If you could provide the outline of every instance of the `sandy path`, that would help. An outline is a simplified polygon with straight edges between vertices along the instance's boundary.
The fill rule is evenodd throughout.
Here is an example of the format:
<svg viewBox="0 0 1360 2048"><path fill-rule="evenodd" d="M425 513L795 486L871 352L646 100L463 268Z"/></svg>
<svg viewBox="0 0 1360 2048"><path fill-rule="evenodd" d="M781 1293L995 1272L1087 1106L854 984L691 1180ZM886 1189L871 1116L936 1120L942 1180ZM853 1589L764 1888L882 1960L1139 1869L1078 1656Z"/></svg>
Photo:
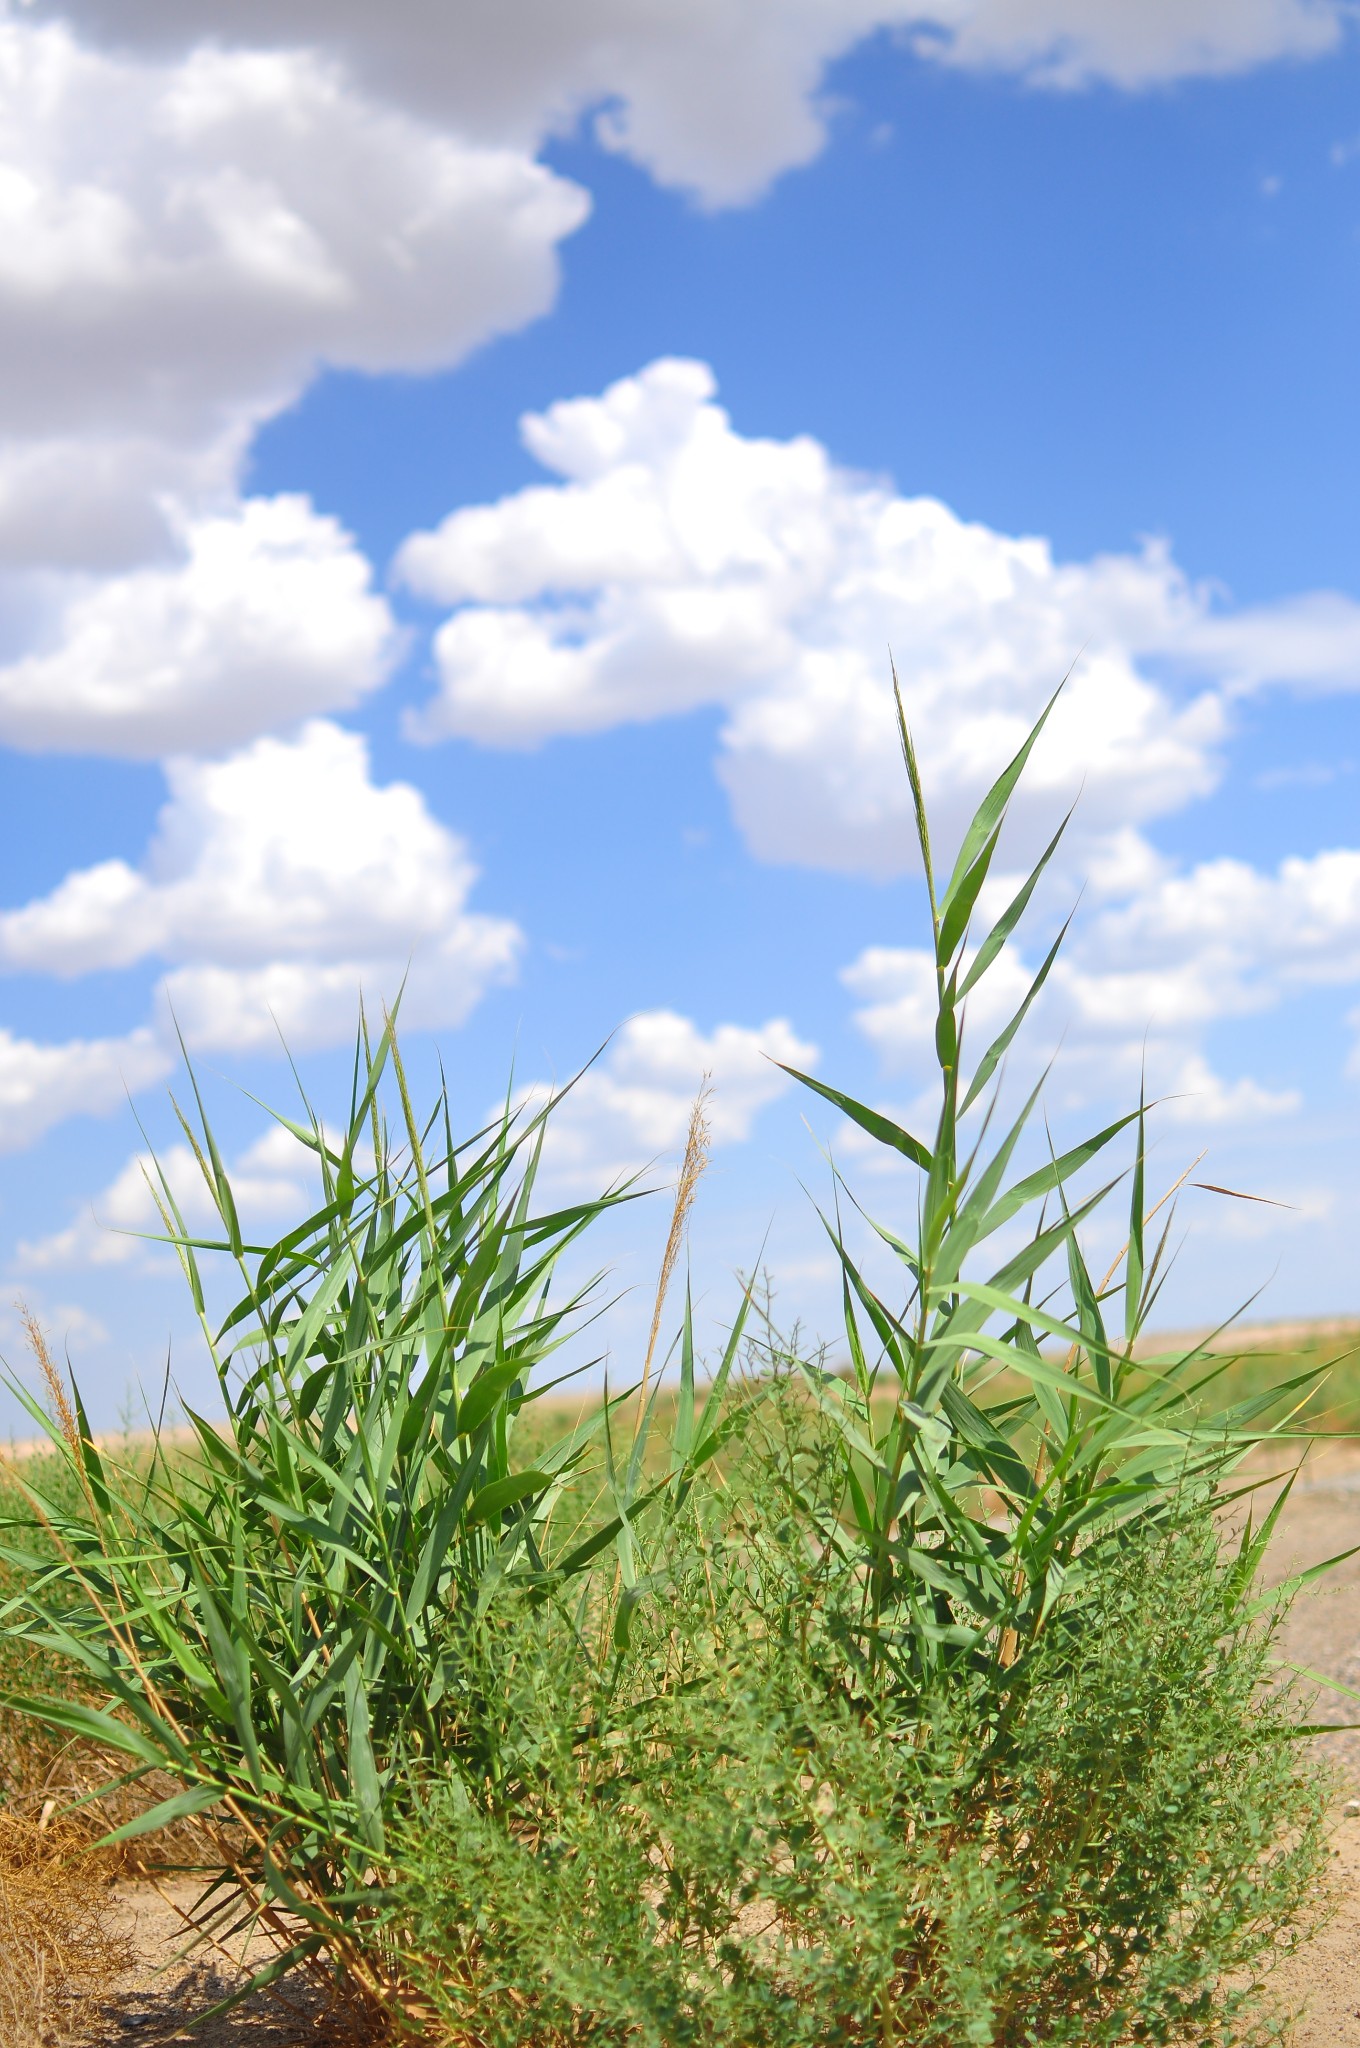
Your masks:
<svg viewBox="0 0 1360 2048"><path fill-rule="evenodd" d="M1275 1981L1291 2005L1305 2005L1292 2037L1293 2048L1360 2048L1360 1816L1347 1815L1345 1802L1360 1795L1360 1729L1319 1738L1319 1748L1335 1765L1338 1777L1332 1869L1337 1901L1335 1916L1299 1955L1282 1965ZM1349 1558L1297 1597L1281 1647L1291 1661L1360 1689L1360 1557ZM1349 1459L1300 1483L1286 1508L1272 1553L1273 1575L1278 1577L1360 1545L1360 1467ZM1323 1690L1317 1696L1311 1718L1337 1724L1360 1720L1360 1702Z"/></svg>
<svg viewBox="0 0 1360 2048"><path fill-rule="evenodd" d="M161 1889L131 1883L115 1887L113 1931L127 1938L140 1964L121 1979L106 2009L104 2041L144 2048L179 2040L198 2044L198 2048L286 2048L305 2041L317 2048L354 2048L353 2032L300 1972L281 1986L257 1993L206 2025L184 2032L188 2020L238 1989L246 1969L256 1970L269 1960L270 1948L264 1941L230 1943L231 1955L200 1949L197 1960L181 1960L187 1934L182 1914L194 1904L198 1887L180 1882Z"/></svg>

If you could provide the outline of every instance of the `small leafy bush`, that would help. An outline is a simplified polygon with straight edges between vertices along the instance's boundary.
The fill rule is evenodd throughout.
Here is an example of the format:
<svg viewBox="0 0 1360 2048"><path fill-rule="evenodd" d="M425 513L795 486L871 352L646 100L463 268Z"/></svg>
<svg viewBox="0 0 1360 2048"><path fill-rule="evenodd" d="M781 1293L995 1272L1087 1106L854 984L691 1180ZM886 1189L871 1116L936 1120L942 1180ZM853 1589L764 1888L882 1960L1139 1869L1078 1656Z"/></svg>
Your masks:
<svg viewBox="0 0 1360 2048"><path fill-rule="evenodd" d="M508 1810L458 1784L431 1785L404 1840L404 1876L390 1907L410 1969L448 2040L502 2048L553 2048L576 2041L665 2048L852 2048L852 2044L1213 2042L1268 2039L1259 1978L1307 1918L1324 1858L1322 1782L1290 1741L1296 1704L1271 1684L1273 1619L1251 1620L1241 1554L1224 1557L1208 1506L1187 1502L1174 1532L1141 1529L1093 1579L1015 1676L979 1671L905 1707L890 1687L846 1683L856 1590L761 1513L738 1543L732 1523L695 1547L630 1643L625 1672L598 1666L564 1618L537 1611L487 1637L485 1698L498 1700L499 1740L522 1774L523 1796ZM748 1504L772 1505L764 1483L749 1489Z"/></svg>

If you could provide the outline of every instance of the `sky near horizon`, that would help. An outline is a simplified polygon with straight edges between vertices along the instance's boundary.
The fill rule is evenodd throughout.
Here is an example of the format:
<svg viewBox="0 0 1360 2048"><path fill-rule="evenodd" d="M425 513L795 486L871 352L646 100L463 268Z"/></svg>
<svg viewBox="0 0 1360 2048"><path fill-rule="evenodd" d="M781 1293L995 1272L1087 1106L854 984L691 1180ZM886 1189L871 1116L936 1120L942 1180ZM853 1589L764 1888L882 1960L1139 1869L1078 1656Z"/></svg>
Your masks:
<svg viewBox="0 0 1360 2048"><path fill-rule="evenodd" d="M281 1033L324 1114L342 1113L358 1002L404 993L404 1038L422 1086L443 1066L469 1129L507 1088L563 1078L603 1048L564 1108L548 1171L573 1193L648 1164L665 1185L701 1075L712 1072L715 1152L693 1225L695 1282L712 1321L762 1254L783 1313L833 1335L837 1300L816 1214L826 1143L884 1221L909 1220L912 1190L771 1064L793 1063L920 1126L931 1051L924 908L888 688L892 649L945 846L1069 669L1000 856L1017 875L1076 798L1068 839L998 975L997 1003L1021 990L1074 901L1079 908L1012 1080L1056 1054L1044 1108L1063 1132L1157 1095L1155 1174L1231 1185L1279 1207L1188 1193L1164 1320L1215 1321L1255 1292L1264 1317L1360 1311L1360 26L1338 0L464 0L464 4L176 0L0 1L0 1354L23 1373L11 1301L29 1302L70 1356L98 1420L111 1421L166 1361L187 1396L206 1399L204 1362L174 1265L147 1244L146 1146L202 1212L171 1107L184 1035L254 1224L281 1232L308 1200L303 1155L257 1104L295 1107ZM607 1337L621 1373L648 1319L665 1196L608 1246L625 1299Z"/></svg>

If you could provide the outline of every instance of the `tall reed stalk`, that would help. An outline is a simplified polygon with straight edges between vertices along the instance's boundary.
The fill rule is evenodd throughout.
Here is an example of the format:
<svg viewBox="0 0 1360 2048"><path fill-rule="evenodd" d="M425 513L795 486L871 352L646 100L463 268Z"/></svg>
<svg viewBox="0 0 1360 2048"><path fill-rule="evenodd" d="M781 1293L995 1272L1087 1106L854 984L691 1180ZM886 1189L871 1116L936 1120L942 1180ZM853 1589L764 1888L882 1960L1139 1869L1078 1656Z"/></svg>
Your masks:
<svg viewBox="0 0 1360 2048"><path fill-rule="evenodd" d="M215 1839L219 1868L199 1923L216 1937L250 1917L273 1932L279 1953L268 1974L320 1956L377 2005L387 1996L374 1951L355 1936L380 1894L390 1824L420 1774L448 1773L495 1799L500 1771L492 1717L468 1711L467 1635L509 1581L552 1589L576 1576L621 1533L620 1518L554 1548L553 1523L601 1414L557 1437L538 1427L523 1455L525 1412L550 1385L544 1368L593 1313L594 1282L553 1298L557 1264L601 1213L632 1191L540 1214L532 1200L549 1105L525 1119L509 1113L456 1144L445 1099L418 1121L390 1021L374 1049L361 1037L347 1130L332 1140L316 1116L288 1126L317 1161L323 1205L273 1245L247 1243L218 1146L195 1088L196 1120L181 1118L220 1217L220 1236L195 1237L162 1175L158 1194L216 1369L224 1421L190 1411L191 1447L154 1441L146 1458L119 1463L96 1448L80 1396L48 1366L51 1412L16 1387L79 1483L59 1494L31 1487L35 1544L5 1551L27 1580L4 1620L75 1664L108 1704L20 1696L6 1704L121 1756L132 1779L169 1771L176 1789L118 1832L125 1838L195 1814ZM208 1316L204 1257L233 1260L245 1290L215 1329ZM382 1103L393 1081L398 1123L390 1128Z"/></svg>
<svg viewBox="0 0 1360 2048"><path fill-rule="evenodd" d="M916 1171L909 1224L865 1221L902 1276L900 1295L874 1288L845 1230L844 1215L865 1216L838 1173L834 1214L823 1218L841 1270L847 1374L798 1357L791 1360L834 1425L841 1471L833 1505L807 1503L817 1537L861 1577L862 1651L872 1667L887 1662L913 1699L944 1679L955 1659L1017 1672L1056 1602L1077 1609L1082 1586L1140 1524L1167 1523L1216 1488L1221 1495L1248 1452L1268 1438L1288 1452L1291 1420L1320 1377L1305 1371L1251 1398L1215 1409L1212 1387L1225 1366L1199 1346L1159 1353L1143 1337L1164 1278L1171 1219L1153 1241L1147 1228L1161 1206L1146 1194L1146 1102L1020 1174L1013 1164L1036 1116L1043 1076L997 1139L1004 1061L1055 963L1068 926L1058 931L1007 1023L971 1062L966 1051L967 1008L1014 935L1064 835L1066 818L1000 915L978 934L973 924L1005 826L1009 803L1052 709L1052 701L973 815L943 888L938 883L916 754L894 677L900 739L912 797L930 921L936 1001L933 1041L939 1104L933 1136L923 1141L875 1109L804 1073L794 1077ZM1124 1179L1128 1190L1124 1248L1107 1275L1093 1280L1081 1234ZM1240 1572L1250 1582L1284 1500L1282 1493L1261 1529L1249 1529ZM1089 1185L1122 1136L1133 1141L1130 1164ZM1020 1249L989 1258L993 1241L1030 1219Z"/></svg>

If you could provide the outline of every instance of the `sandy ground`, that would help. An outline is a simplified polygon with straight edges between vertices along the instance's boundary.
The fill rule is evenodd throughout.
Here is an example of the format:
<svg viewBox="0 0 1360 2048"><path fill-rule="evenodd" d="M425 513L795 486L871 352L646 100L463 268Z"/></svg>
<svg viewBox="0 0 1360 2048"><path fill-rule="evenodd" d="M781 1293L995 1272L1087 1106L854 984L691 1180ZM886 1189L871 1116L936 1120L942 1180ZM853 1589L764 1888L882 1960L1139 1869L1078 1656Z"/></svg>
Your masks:
<svg viewBox="0 0 1360 2048"><path fill-rule="evenodd" d="M300 1973L284 1984L262 1991L203 2025L184 2031L187 2021L225 1998L243 1982L243 1963L253 1972L267 1962L271 1951L265 1942L230 1944L232 1954L201 1950L195 1959L183 1960L187 1937L184 1915L197 1897L197 1887L180 1882L163 1888L127 1883L116 1888L113 1931L127 1938L139 1963L121 1979L107 2007L100 2044L127 2043L139 2048L180 2040L198 2043L200 2048L286 2048L305 2041L318 2048L353 2048L354 2038L342 2015L330 2008Z"/></svg>
<svg viewBox="0 0 1360 2048"><path fill-rule="evenodd" d="M206 2028L183 2033L188 2017L225 1994L233 1979L228 1960L220 1957L188 1966L173 1961L184 1934L172 1900L191 1903L191 1890L161 1896L147 1887L125 1886L118 1892L118 1918L142 1963L121 1982L108 2008L102 2042L150 2045L177 2039L198 2041L202 2048L280 2048L302 2041L339 2048L347 2034L338 2014L324 2010L301 1983L259 1995ZM1332 1864L1335 1912L1317 1937L1277 1972L1276 1986L1291 2007L1305 2007L1292 2036L1293 2048L1360 2048L1360 1813L1348 1815L1347 1802L1360 1802L1360 1730L1339 1730L1318 1740L1337 1771ZM1273 1549L1273 1577L1360 1545L1360 1461L1353 1452L1332 1467L1321 1466L1295 1489ZM1282 1648L1291 1661L1360 1689L1360 1557L1356 1554L1298 1597ZM1360 1702L1320 1691L1312 1718L1339 1724L1360 1719Z"/></svg>
<svg viewBox="0 0 1360 2048"><path fill-rule="evenodd" d="M1304 2007L1291 2038L1294 2048L1360 2048L1360 1814L1350 1814L1348 1805L1360 1802L1360 1731L1338 1727L1338 1733L1319 1738L1319 1747L1335 1766L1338 1781L1333 1840L1334 1915L1307 1947L1279 1969L1277 1984L1291 2006ZM1360 1690L1360 1553L1344 1561L1297 1597L1282 1643L1283 1653L1294 1663ZM1298 1483L1285 1511L1272 1554L1273 1576L1279 1577L1360 1545L1360 1466L1351 1457ZM1312 1712L1314 1721L1341 1724L1360 1720L1360 1701L1319 1689Z"/></svg>

